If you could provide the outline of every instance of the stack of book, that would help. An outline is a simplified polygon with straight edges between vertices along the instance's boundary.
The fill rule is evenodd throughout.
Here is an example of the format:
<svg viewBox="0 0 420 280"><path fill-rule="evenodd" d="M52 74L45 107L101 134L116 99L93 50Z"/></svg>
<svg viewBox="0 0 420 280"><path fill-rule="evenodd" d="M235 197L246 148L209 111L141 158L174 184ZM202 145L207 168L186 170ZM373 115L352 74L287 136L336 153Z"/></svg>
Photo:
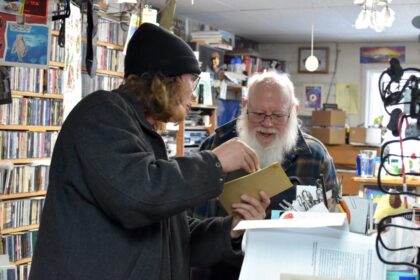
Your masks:
<svg viewBox="0 0 420 280"><path fill-rule="evenodd" d="M234 34L221 30L215 30L213 31L200 31L192 32L191 35L191 42L193 42L203 44L207 44L213 47L215 47L227 50L231 50L234 48L234 44L235 40Z"/></svg>

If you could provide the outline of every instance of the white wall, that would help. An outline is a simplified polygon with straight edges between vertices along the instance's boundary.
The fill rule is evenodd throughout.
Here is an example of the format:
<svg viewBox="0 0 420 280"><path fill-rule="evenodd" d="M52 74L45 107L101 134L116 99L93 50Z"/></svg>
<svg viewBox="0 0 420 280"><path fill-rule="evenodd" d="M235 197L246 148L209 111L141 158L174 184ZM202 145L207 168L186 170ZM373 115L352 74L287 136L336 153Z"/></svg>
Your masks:
<svg viewBox="0 0 420 280"><path fill-rule="evenodd" d="M364 98L366 94L366 70L379 69L384 70L390 66L386 63L376 64L359 64L360 51L360 47L379 46L406 46L406 62L401 64L403 68L410 67L415 67L420 68L420 44L415 42L404 42L402 43L335 43L315 44L314 47L329 47L329 74L301 74L297 72L298 50L299 47L308 47L308 45L296 44L259 44L259 52L261 57L274 58L287 61L288 71L295 86L297 96L301 102L301 114L306 115L311 115L310 111L303 108L304 106L304 84L321 84L323 87L323 103L325 100L330 87L330 96L328 102L335 103L335 83L358 84L360 92L359 113L356 115L348 115L347 122L350 126L356 126L364 121L365 107ZM333 73L338 50L338 59L336 75L333 80ZM381 102L379 95L378 102Z"/></svg>

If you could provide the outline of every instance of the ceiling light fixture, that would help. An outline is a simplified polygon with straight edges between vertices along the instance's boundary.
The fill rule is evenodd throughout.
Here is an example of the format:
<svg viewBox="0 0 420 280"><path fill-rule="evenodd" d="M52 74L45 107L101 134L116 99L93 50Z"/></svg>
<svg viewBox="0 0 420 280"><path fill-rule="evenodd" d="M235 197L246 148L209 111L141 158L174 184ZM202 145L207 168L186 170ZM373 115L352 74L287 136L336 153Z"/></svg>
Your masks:
<svg viewBox="0 0 420 280"><path fill-rule="evenodd" d="M318 68L319 64L318 58L315 56L313 54L314 30L314 26L312 23L311 41L311 55L305 59L305 67L309 72L313 72L314 71Z"/></svg>
<svg viewBox="0 0 420 280"><path fill-rule="evenodd" d="M365 29L369 27L373 29L378 32L382 32L387 28L391 27L395 19L395 12L388 6L393 0L354 0L354 4L362 7L362 10L359 14L355 22L354 28L359 29ZM384 6L380 12L379 10L381 6Z"/></svg>

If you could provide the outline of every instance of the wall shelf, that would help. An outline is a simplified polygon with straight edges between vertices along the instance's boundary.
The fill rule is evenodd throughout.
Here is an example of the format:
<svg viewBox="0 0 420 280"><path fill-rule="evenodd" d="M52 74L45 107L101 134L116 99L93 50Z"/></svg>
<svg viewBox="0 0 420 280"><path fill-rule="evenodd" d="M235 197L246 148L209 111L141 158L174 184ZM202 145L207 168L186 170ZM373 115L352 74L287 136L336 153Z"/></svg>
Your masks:
<svg viewBox="0 0 420 280"><path fill-rule="evenodd" d="M15 228L9 228L0 230L0 234L2 235L14 233L18 233L18 232L34 230L39 228L39 225L37 224L33 225L24 226Z"/></svg>
<svg viewBox="0 0 420 280"><path fill-rule="evenodd" d="M64 68L64 62L50 61L49 63L49 67Z"/></svg>
<svg viewBox="0 0 420 280"><path fill-rule="evenodd" d="M0 200L6 200L22 198L26 198L38 196L44 196L46 195L46 191L39 191L37 192L19 193L8 194L4 194L0 195Z"/></svg>
<svg viewBox="0 0 420 280"><path fill-rule="evenodd" d="M0 130L14 130L25 131L38 132L55 131L59 131L61 128L61 126L37 126L17 125L4 125L0 124Z"/></svg>
<svg viewBox="0 0 420 280"><path fill-rule="evenodd" d="M20 265L27 264L32 262L32 258L26 258L13 262L15 265Z"/></svg>
<svg viewBox="0 0 420 280"><path fill-rule="evenodd" d="M0 163L8 162L12 162L14 164L24 164L31 163L35 161L49 161L52 159L50 158L24 158L22 159L4 159L0 160Z"/></svg>
<svg viewBox="0 0 420 280"><path fill-rule="evenodd" d="M12 96L16 96L31 97L47 98L56 99L63 99L63 95L59 94L38 93L31 92L13 91L11 92Z"/></svg>

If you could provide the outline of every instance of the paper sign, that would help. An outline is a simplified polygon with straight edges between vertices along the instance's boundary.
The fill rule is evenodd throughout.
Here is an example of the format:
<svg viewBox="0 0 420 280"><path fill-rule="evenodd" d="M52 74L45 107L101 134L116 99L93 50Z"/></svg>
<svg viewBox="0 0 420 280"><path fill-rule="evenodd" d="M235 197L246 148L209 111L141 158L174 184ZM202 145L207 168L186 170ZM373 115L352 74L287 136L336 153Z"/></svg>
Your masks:
<svg viewBox="0 0 420 280"><path fill-rule="evenodd" d="M243 193L249 195L259 200L259 192L264 191L270 197L271 197L288 189L293 185L282 168L279 163L274 163L265 168L253 173L228 182L224 184L224 190L219 199L226 211L230 214L232 214L231 207L233 203L241 202L240 197Z"/></svg>

